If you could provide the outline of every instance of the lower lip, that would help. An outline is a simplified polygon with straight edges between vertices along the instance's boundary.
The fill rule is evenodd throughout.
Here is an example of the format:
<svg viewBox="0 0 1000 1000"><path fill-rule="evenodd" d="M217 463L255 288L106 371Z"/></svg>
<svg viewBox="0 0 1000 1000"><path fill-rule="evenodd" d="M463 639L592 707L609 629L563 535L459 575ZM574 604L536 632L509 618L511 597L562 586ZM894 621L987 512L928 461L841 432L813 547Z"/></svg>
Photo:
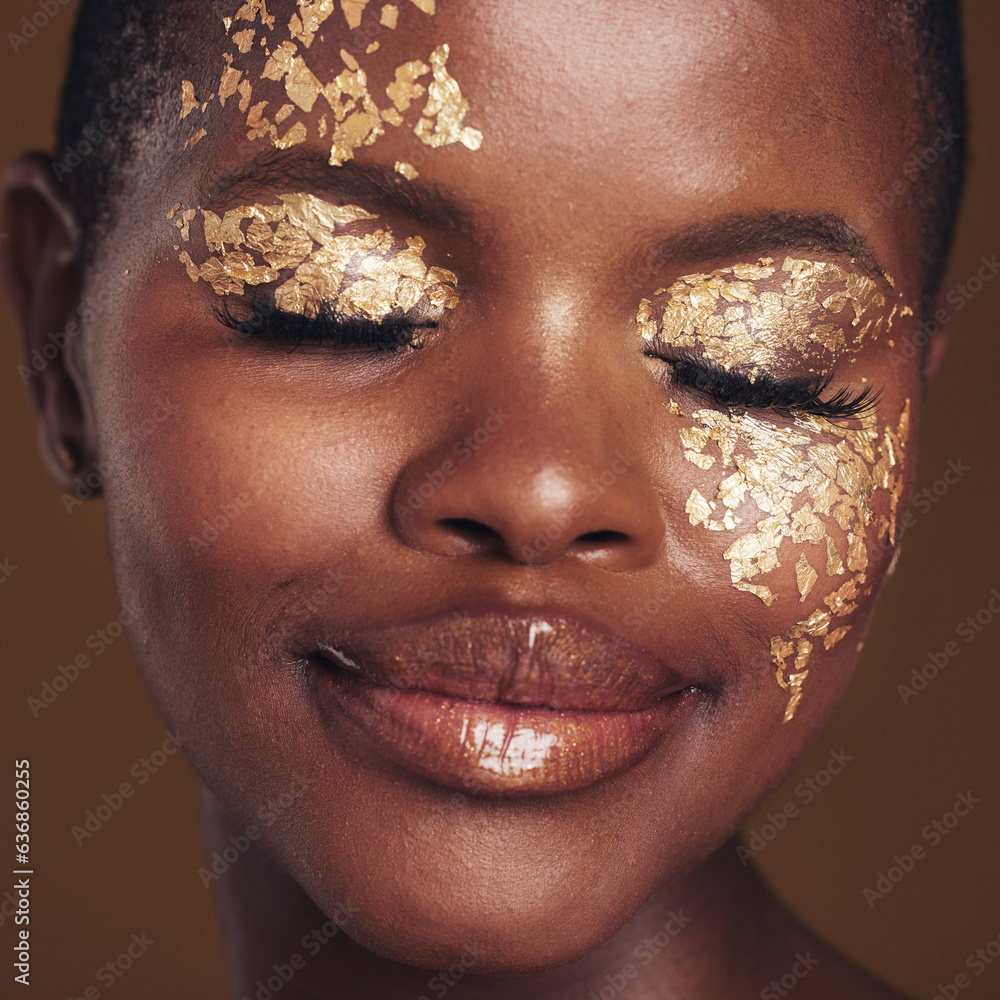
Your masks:
<svg viewBox="0 0 1000 1000"><path fill-rule="evenodd" d="M506 796L555 794L584 788L620 773L637 764L661 742L685 699L683 690L661 700L654 709L642 711L560 711L534 706L521 706L454 698L420 691L391 689L366 683L339 672L323 685L344 715L368 737L382 755L409 770L441 785L474 794Z"/></svg>

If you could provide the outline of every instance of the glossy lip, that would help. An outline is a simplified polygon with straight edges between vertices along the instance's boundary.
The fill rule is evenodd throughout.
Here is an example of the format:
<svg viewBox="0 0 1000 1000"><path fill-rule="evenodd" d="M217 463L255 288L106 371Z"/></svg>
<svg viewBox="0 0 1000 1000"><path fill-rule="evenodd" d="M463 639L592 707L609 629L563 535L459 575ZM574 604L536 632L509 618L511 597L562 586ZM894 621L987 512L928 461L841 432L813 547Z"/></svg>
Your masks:
<svg viewBox="0 0 1000 1000"><path fill-rule="evenodd" d="M564 616L458 612L362 632L318 647L313 658L322 667L315 686L320 703L346 717L383 756L438 784L482 795L541 795L577 790L620 773L645 758L676 727L679 713L695 702L692 680L620 635L592 622Z"/></svg>

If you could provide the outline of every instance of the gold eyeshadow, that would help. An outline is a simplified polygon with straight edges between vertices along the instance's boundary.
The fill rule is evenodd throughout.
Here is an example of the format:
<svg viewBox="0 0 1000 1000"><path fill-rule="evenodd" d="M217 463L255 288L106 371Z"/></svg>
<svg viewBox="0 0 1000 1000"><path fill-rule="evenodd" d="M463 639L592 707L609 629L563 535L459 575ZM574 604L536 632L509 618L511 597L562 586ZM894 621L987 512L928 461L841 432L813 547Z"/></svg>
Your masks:
<svg viewBox="0 0 1000 1000"><path fill-rule="evenodd" d="M233 50L224 53L218 88L204 101L197 99L192 81L182 81L180 119L198 111L205 114L216 99L223 109L238 95L238 113L245 117L246 136L251 140L267 138L275 148L285 149L307 141L311 135L330 141L329 165L338 166L353 158L357 149L374 144L387 128L399 128L408 122L413 135L430 148L460 144L473 151L481 147L483 133L463 123L470 108L457 80L448 72L449 45L437 44L426 60L412 59L396 67L392 81L385 89L386 102L370 89L368 75L355 54L342 48L339 53L343 69L325 82L315 73L308 56L320 30L336 12L334 0L299 0L298 10L287 22L287 38L275 39L275 17L268 13L266 0L248 0L232 18L222 19ZM256 44L268 57L259 78L283 85L287 101L254 100L254 77L244 57L252 53ZM339 6L348 30L360 27L369 0L340 0ZM399 17L398 4L384 4L379 11L378 25L395 31ZM409 0L423 15L434 16L434 0ZM184 148L191 148L208 133L202 126L187 141ZM300 117L314 111L319 105L324 111L313 126ZM363 57L379 51L377 40L366 47ZM422 109L413 106L426 94Z"/></svg>
<svg viewBox="0 0 1000 1000"><path fill-rule="evenodd" d="M410 310L423 300L442 309L452 309L458 304L457 277L448 269L427 265L423 258L426 242L418 235L399 241L379 217L356 205L337 206L306 192L280 195L276 203L247 205L228 210L222 217L206 209L180 211L176 204L166 217L179 225L182 241L189 242L189 223L199 214L203 221L207 258L198 264L185 248L178 256L192 281L206 280L218 295L243 294L246 286L274 284L275 305L279 310L314 317L325 303L341 314L381 321L394 312ZM293 273L280 282L282 270Z"/></svg>
<svg viewBox="0 0 1000 1000"><path fill-rule="evenodd" d="M851 624L835 625L836 619L849 617L869 593L868 534L895 542L898 501L902 486L901 466L908 435L909 399L891 426L872 410L847 425L816 416L798 415L785 424L746 413L701 407L688 414L676 400L669 400L668 412L686 421L676 429L685 460L718 479L712 491L690 490L685 509L691 524L716 532L742 532L722 550L733 588L752 594L769 606L780 596L774 574L783 565L783 549L789 542L795 547L794 594L800 603L822 604L769 644L776 681L789 695L783 721L791 721L800 702L810 659L819 641L827 651L848 635ZM754 380L779 358L796 353L804 362L828 365L845 354L854 354L891 329L896 316L912 315L911 308L890 302L872 279L832 263L785 258L780 267L766 257L752 264L685 276L640 305L636 320L641 339L697 352L728 369L739 368ZM874 495L883 490L887 512L875 517Z"/></svg>
<svg viewBox="0 0 1000 1000"><path fill-rule="evenodd" d="M770 257L754 263L685 276L641 302L637 317L640 337L680 348L697 347L703 356L727 368L744 370L752 380L784 353L795 352L805 360L860 351L869 341L889 330L897 314L913 315L909 307L887 309L887 299L873 279L833 263L788 258L778 267Z"/></svg>

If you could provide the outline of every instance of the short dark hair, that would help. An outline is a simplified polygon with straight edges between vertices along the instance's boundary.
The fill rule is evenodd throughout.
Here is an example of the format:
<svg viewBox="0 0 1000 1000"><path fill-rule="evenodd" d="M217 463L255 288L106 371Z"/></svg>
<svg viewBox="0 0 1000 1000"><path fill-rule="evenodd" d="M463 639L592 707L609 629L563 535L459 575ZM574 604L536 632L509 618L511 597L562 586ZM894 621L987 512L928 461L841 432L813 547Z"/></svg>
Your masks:
<svg viewBox="0 0 1000 1000"><path fill-rule="evenodd" d="M185 33L195 15L189 4L149 0L83 0L79 11L57 125L57 147L65 156L54 164L76 214L84 259L89 263L114 222L116 192L121 190L143 134L175 110L182 77L198 78L201 68L197 47ZM915 79L913 153L907 172L920 213L922 307L926 313L941 283L951 247L965 175L966 156L966 110L959 0L875 0L872 16L875 30L884 41L898 40L905 47ZM222 17L235 12L243 0L212 0L201 5ZM97 128L102 121L111 124L109 132Z"/></svg>

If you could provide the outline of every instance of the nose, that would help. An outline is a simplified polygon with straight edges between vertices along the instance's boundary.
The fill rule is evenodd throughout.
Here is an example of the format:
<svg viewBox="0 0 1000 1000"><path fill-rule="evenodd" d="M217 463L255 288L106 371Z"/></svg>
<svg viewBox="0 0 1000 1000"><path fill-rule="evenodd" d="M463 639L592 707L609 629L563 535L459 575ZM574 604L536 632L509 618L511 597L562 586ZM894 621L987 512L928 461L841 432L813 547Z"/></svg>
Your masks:
<svg viewBox="0 0 1000 1000"><path fill-rule="evenodd" d="M605 367L597 366L598 378L550 377L524 370L501 372L495 369L493 381L482 380L465 396L461 423L441 433L404 467L393 487L391 519L397 536L410 548L445 556L484 554L526 565L542 566L570 556L614 572L642 569L656 560L666 530L663 505L647 469L642 443L633 437L646 423L635 412L627 413L630 392L627 381L615 380Z"/></svg>

